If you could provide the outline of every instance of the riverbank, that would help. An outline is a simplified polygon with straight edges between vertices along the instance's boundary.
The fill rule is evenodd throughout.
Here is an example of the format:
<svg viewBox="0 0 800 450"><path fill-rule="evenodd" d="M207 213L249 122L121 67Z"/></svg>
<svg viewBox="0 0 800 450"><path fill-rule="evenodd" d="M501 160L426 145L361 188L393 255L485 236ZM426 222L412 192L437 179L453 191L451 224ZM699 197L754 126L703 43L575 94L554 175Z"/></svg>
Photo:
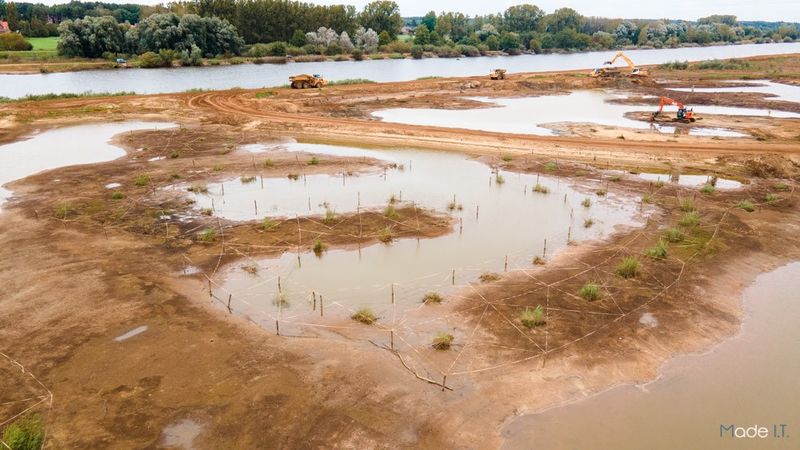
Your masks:
<svg viewBox="0 0 800 450"><path fill-rule="evenodd" d="M177 122L178 130L125 134L116 141L128 150L123 159L88 167L69 167L28 177L9 186L15 195L0 214L0 258L7 267L0 278L13 294L3 299L2 336L12 360L26 367L48 391L10 374L1 392L24 392L33 397L54 393L52 409L44 408L53 445L138 447L160 445L164 430L188 420L195 425L194 446L258 447L266 444L373 447L387 444L419 448L502 443L500 428L510 416L580 398L617 384L654 378L662 362L674 354L708 347L734 332L742 316L733 282L800 256L799 219L795 190L798 180L798 120L744 116L714 116L715 125L751 132L745 138L661 135L657 131L608 126L598 136L575 134L543 136L381 122L372 113L387 107L472 109L476 104L462 97L532 97L604 89L658 98L673 87L715 86L741 72L655 69L651 76L663 83L603 82L573 73L516 74L499 83L475 77L333 87L320 90L265 89L23 102L0 105L2 142L13 141L36 130L97 121L144 119ZM325 223L325 216L284 218L275 232L270 223L235 225L186 203L188 189L232 179L234 184L261 183L259 177L304 180L303 173L333 175L336 180L382 173L385 164L355 156L316 155L278 150L247 154L242 146L288 139L359 146L430 149L466 153L486 167L489 185L512 186L511 176L543 177L551 188L565 183L590 200L573 208L581 211L609 198L640 210L644 225L621 227L608 239L571 245L554 257L537 242L520 242L528 266L504 273L500 254L495 276L471 280L441 304L404 316L403 325L421 324L416 333L389 333L387 315L372 326L356 324L332 303L325 303L326 321L307 336L295 338L298 319L284 316L276 323L256 325L254 316L228 313L240 306L218 293L224 271L252 264L254 257L288 251L303 258L321 239L330 252L379 245L390 215L383 209L360 214L333 214L342 226ZM397 206L401 243L450 236L460 231L444 204L437 212ZM796 108L763 95L697 93L690 97L698 115L706 104L792 111ZM688 187L640 178L646 172L729 177L746 183L739 189ZM787 78L800 82L797 56L755 59L748 75L769 78L770 68L780 64ZM443 321L455 337L451 351L430 349L430 327ZM528 329L519 319L520 309L540 305L547 311L546 324ZM552 198L566 218L572 215L560 197L525 185L525 199ZM641 272L627 280L616 274L622 257L638 257ZM673 227L664 258L646 256ZM588 302L579 291L590 282L599 284L599 297ZM572 236L566 228L558 237L565 246ZM203 242L208 228L217 230L211 242ZM146 331L124 338L145 325Z"/></svg>

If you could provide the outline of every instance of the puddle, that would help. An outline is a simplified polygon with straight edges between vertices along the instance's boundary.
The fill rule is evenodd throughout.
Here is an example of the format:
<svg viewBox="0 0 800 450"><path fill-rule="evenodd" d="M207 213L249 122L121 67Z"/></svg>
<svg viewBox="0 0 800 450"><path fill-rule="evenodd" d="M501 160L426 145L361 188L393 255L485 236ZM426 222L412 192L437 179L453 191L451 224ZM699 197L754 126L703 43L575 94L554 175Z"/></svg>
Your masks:
<svg viewBox="0 0 800 450"><path fill-rule="evenodd" d="M138 335L148 330L148 325L144 325L133 329L113 339L117 342L122 342L133 337Z"/></svg>
<svg viewBox="0 0 800 450"><path fill-rule="evenodd" d="M106 184L105 187L107 189L115 189L121 187L121 184L119 183L108 183L110 184Z"/></svg>
<svg viewBox="0 0 800 450"><path fill-rule="evenodd" d="M681 92L716 93L751 93L749 92L770 94L769 100L775 100L800 103L800 86L786 84L773 82L769 80L755 80L744 83L736 82L730 82L733 84L757 84L756 86L734 85L727 87L705 88L669 88L669 90Z"/></svg>
<svg viewBox="0 0 800 450"><path fill-rule="evenodd" d="M495 105L488 108L457 110L398 108L375 111L373 115L387 122L420 125L470 129L497 132L542 135L557 135L547 124L568 123L589 123L604 126L624 127L638 129L662 128L662 132L675 133L675 126L663 126L626 118L624 114L641 111L654 111L658 109L657 105L625 105L609 103L608 100L625 96L596 90L574 91L567 95L559 95L535 97L490 99L485 97L475 97L470 99ZM788 118L800 118L800 114L778 111L716 106L698 106L694 108L698 115L707 114L765 116ZM733 131L693 126L685 129L691 135L740 137L745 135Z"/></svg>
<svg viewBox="0 0 800 450"><path fill-rule="evenodd" d="M202 273L202 269L196 266L187 266L185 267L184 267L180 274L186 276Z"/></svg>
<svg viewBox="0 0 800 450"><path fill-rule="evenodd" d="M134 130L167 128L175 125L168 123L162 123L134 121L130 122L84 125L55 129L33 135L29 139L0 146L0 207L13 193L1 187L7 183L44 171L72 165L88 164L109 161L126 155L124 150L109 143L110 139L117 134Z"/></svg>
<svg viewBox="0 0 800 450"><path fill-rule="evenodd" d="M192 444L202 431L203 425L196 422L190 419L184 419L167 426L164 430L162 436L162 445L166 448L170 448L190 450L197 448Z"/></svg>
<svg viewBox="0 0 800 450"><path fill-rule="evenodd" d="M505 449L529 448L532 441L542 449L588 448L638 449L645 448L659 450L682 448L720 449L767 448L783 449L796 448L800 399L797 380L800 375L800 332L800 305L796 294L800 288L800 263L793 263L759 277L742 295L747 314L739 334L707 353L681 356L666 362L659 379L643 386L623 386L569 405L540 413L520 416L504 427ZM770 437L752 439L720 437L720 425L739 427L763 426L769 429ZM780 431L780 424L787 424L785 437L773 437L773 425Z"/></svg>
<svg viewBox="0 0 800 450"><path fill-rule="evenodd" d="M147 159L148 162L154 162L164 160L167 158L164 156L159 156L157 157L152 157Z"/></svg>
<svg viewBox="0 0 800 450"><path fill-rule="evenodd" d="M386 320L393 314L390 301L393 285L397 307L417 309L424 294L431 291L449 294L486 271L502 272L508 255L508 269L531 268L532 256L542 254L544 239L547 239L548 257L566 245L568 233L575 241L603 238L618 225L637 225L638 202L610 193L606 198L580 192L562 180L542 176L538 183L549 188L550 194L533 193L538 176L501 172L504 184L498 185L490 167L455 153L412 150L368 150L355 148L302 144L286 144L290 151L306 150L313 153L369 157L403 163L403 169L373 172L353 177L314 175L292 181L285 178L264 180L264 189L259 182L244 184L236 180L226 184L223 198L220 185L210 186L210 195L194 195L199 207L209 207L213 197L217 215L234 220L260 219L267 215L293 218L297 215L322 214L326 204L338 213L355 211L360 203L363 208L385 208L390 197L402 198L402 202L445 212L454 195L462 209L454 211L455 229L451 234L433 239L401 239L389 245L378 244L359 249L330 250L319 259L309 252L284 254L280 257L255 261L260 269L256 275L245 273L237 263L225 269L222 275L225 281L214 293L221 299L233 295L234 307L264 325L273 326L276 314L311 315L314 294L325 296L326 312L341 313L366 305ZM284 305L278 305L278 277L280 277ZM581 204L586 197L592 197L592 207L584 208ZM253 200L258 200L259 212L256 216L253 206ZM584 222L590 217L595 223L586 229Z"/></svg>
<svg viewBox="0 0 800 450"><path fill-rule="evenodd" d="M681 186L694 187L704 186L707 183L712 184L719 189L737 189L743 186L741 182L734 180L719 178L714 181L712 176L704 175L682 175L673 176L669 174L647 173L639 173L638 177L648 181L656 182L660 181L664 183L676 183Z"/></svg>

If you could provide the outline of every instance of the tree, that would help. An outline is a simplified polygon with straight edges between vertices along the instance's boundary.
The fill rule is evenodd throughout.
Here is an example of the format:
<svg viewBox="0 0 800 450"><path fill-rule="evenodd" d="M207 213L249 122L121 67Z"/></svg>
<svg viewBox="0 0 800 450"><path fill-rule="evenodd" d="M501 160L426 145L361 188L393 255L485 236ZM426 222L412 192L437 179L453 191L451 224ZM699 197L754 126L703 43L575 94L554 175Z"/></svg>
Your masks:
<svg viewBox="0 0 800 450"><path fill-rule="evenodd" d="M5 18L6 8L6 4L5 0L0 0L0 18Z"/></svg>
<svg viewBox="0 0 800 450"><path fill-rule="evenodd" d="M519 41L519 37L516 33L510 32L505 32L500 36L499 43L501 49L506 52L510 53L514 53L519 51L520 42Z"/></svg>
<svg viewBox="0 0 800 450"><path fill-rule="evenodd" d="M403 24L403 20L397 4L392 1L374 1L366 5L359 18L360 24L366 28L371 28L379 33L385 32L389 34L391 41L395 39Z"/></svg>
<svg viewBox="0 0 800 450"><path fill-rule="evenodd" d="M340 34L338 42L343 51L347 53L351 52L355 48L351 40L347 31L344 31Z"/></svg>
<svg viewBox="0 0 800 450"><path fill-rule="evenodd" d="M310 44L327 47L334 43L338 43L339 39L339 36L333 28L320 27L316 32L312 32L306 33L306 41Z"/></svg>
<svg viewBox="0 0 800 450"><path fill-rule="evenodd" d="M430 39L430 34L429 30L426 25L422 24L417 27L415 31L414 38L414 44L418 45L422 45L422 46L430 44L431 40Z"/></svg>
<svg viewBox="0 0 800 450"><path fill-rule="evenodd" d="M293 33L292 37L290 41L291 45L297 47L301 47L307 44L306 36L304 32L299 29L295 29Z"/></svg>
<svg viewBox="0 0 800 450"><path fill-rule="evenodd" d="M112 16L98 17L88 16L83 19L67 20L61 23L58 28L59 32L58 53L65 56L97 58L102 57L104 53L118 53L123 51L125 47L125 33L127 25L118 24Z"/></svg>
<svg viewBox="0 0 800 450"><path fill-rule="evenodd" d="M355 45L359 48L368 53L373 52L378 48L379 43L379 39L377 33L371 29L367 30L361 27L356 31L355 39L356 39Z"/></svg>
<svg viewBox="0 0 800 450"><path fill-rule="evenodd" d="M503 14L504 23L507 31L517 32L519 33L538 30L540 21L544 16L544 12L538 6L527 4L509 7Z"/></svg>
<svg viewBox="0 0 800 450"><path fill-rule="evenodd" d="M547 31L551 33L556 33L563 30L569 29L576 30L576 31L581 29L583 24L583 16L573 9L571 8L561 8L556 10L553 14L547 16Z"/></svg>
<svg viewBox="0 0 800 450"><path fill-rule="evenodd" d="M436 13L434 11L430 11L421 19L421 24L426 26L429 31L432 31L436 29L437 21Z"/></svg>
<svg viewBox="0 0 800 450"><path fill-rule="evenodd" d="M16 4L12 2L5 5L5 16L9 26L10 30L15 31L19 31L20 25L19 20L19 16L17 10Z"/></svg>
<svg viewBox="0 0 800 450"><path fill-rule="evenodd" d="M378 41L380 46L386 45L390 43L393 40L388 32L384 30L378 35Z"/></svg>
<svg viewBox="0 0 800 450"><path fill-rule="evenodd" d="M204 55L239 54L244 43L234 26L225 20L214 17L202 17L192 14L187 14L180 17L173 13L153 14L141 22L138 27L130 29L126 35L127 47L136 53L153 52L158 52L163 49L172 50L177 52L192 51L192 46L196 45Z"/></svg>

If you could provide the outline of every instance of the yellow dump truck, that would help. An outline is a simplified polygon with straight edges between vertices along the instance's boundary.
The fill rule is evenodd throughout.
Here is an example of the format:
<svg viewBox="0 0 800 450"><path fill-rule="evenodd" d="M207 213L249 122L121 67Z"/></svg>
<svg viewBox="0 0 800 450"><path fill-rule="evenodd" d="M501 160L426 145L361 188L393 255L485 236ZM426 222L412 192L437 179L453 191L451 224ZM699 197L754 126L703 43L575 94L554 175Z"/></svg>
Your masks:
<svg viewBox="0 0 800 450"><path fill-rule="evenodd" d="M291 88L296 89L316 88L320 88L327 85L327 81L321 76L317 74L312 75L306 74L302 74L298 75L289 77Z"/></svg>
<svg viewBox="0 0 800 450"><path fill-rule="evenodd" d="M494 69L490 74L490 79L493 80L504 80L506 75L507 70L505 69Z"/></svg>

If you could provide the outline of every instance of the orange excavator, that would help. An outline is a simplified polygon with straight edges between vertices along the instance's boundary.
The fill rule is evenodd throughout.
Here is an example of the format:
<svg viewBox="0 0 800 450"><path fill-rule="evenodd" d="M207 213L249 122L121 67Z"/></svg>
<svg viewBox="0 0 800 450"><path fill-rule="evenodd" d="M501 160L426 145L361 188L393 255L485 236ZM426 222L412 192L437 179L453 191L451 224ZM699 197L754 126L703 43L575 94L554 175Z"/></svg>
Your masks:
<svg viewBox="0 0 800 450"><path fill-rule="evenodd" d="M662 113L665 105L675 105L678 109L676 117L671 121L687 123L694 122L699 119L695 117L692 109L687 109L685 105L673 99L661 96L659 108L660 109L652 114L651 121L655 121L658 116Z"/></svg>

